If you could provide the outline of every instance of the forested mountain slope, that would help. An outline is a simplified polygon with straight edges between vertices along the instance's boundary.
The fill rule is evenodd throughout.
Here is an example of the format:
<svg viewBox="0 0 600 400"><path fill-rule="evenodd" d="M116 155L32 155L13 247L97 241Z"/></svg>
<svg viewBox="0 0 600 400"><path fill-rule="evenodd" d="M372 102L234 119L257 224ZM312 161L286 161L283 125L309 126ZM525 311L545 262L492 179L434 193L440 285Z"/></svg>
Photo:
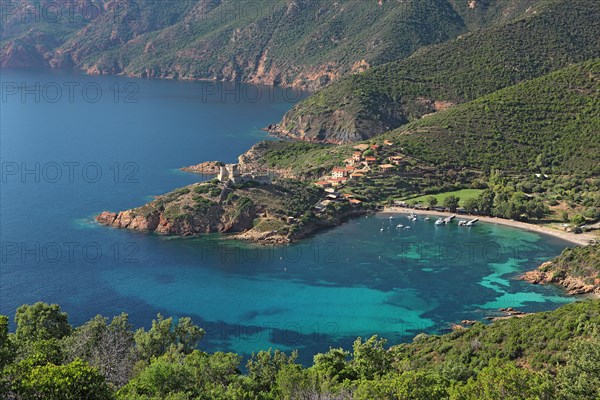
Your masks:
<svg viewBox="0 0 600 400"><path fill-rule="evenodd" d="M501 2L449 0L368 0L348 0L341 2L321 0L114 0L73 1L67 0L3 0L3 15L0 48L0 66L45 66L74 68L97 74L126 74L143 77L233 80L288 85L305 88L319 88L347 73L361 71L369 67L404 58L423 46L443 42L473 29L508 21L523 15L531 15L548 0L506 1Z"/></svg>
<svg viewBox="0 0 600 400"><path fill-rule="evenodd" d="M574 65L534 80L527 81L416 121L384 136L395 141L405 154L412 155L420 160L442 166L476 168L485 170L496 169L521 172L542 171L564 174L600 175L600 58Z"/></svg>
<svg viewBox="0 0 600 400"><path fill-rule="evenodd" d="M362 140L398 127L422 116L458 103L469 101L521 81L538 77L571 64L600 56L600 2L593 0L575 0L571 1L557 1L515 22L466 34L443 44L422 49L407 59L370 69L364 73L343 78L299 104L287 114L278 128L284 133L296 138L337 142Z"/></svg>

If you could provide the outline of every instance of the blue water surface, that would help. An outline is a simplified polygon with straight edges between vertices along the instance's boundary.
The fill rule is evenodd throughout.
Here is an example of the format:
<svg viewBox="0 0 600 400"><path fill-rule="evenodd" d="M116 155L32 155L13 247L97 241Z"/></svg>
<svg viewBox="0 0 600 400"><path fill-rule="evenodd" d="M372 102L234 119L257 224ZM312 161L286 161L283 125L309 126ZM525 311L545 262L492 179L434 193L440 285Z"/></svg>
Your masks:
<svg viewBox="0 0 600 400"><path fill-rule="evenodd" d="M454 322L496 315L499 307L516 307L525 311L549 310L571 301L558 288L533 286L513 278L561 252L568 244L558 239L516 229L487 224L469 228L437 226L423 218L413 222L404 216L379 215L361 218L285 248L261 248L216 236L188 239L169 238L99 227L92 217L103 210L120 210L139 206L156 196L204 178L179 171L180 167L208 160L235 161L238 155L267 136L259 129L276 121L304 94L270 87L84 76L63 73L1 70L0 147L2 173L0 197L2 257L0 268L0 313L11 315L20 304L43 301L61 304L73 324L82 323L98 314L109 316L127 312L135 326L147 326L157 313L174 317L190 316L208 332L201 346L208 351L223 350L247 354L264 348L299 349L302 362L309 362L315 353L339 346L348 347L356 337L378 334L395 343L407 341L419 332L442 333ZM412 229L398 229L399 223Z"/></svg>

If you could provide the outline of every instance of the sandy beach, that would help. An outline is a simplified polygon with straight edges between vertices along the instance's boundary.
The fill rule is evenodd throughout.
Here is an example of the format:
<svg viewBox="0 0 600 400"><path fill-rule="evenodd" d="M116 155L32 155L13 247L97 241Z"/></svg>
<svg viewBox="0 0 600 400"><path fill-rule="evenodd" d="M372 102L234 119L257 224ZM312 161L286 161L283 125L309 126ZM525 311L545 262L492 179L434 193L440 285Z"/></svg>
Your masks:
<svg viewBox="0 0 600 400"><path fill-rule="evenodd" d="M417 210L404 207L388 207L384 208L383 213L406 214L414 213L418 215L428 215L444 217L456 215L458 220L464 219L465 220L478 218L480 222L495 224L513 227L545 234L560 238L564 240L578 245L585 246L590 244L590 240L598 238L589 234L577 234L534 224L511 220L500 218L463 214L455 214L437 211Z"/></svg>

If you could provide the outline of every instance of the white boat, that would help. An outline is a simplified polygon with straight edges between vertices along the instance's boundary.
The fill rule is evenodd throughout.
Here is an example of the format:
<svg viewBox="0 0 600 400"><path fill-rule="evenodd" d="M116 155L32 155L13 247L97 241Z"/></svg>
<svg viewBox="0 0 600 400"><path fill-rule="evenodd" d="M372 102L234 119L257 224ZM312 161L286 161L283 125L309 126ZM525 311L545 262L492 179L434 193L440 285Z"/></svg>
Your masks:
<svg viewBox="0 0 600 400"><path fill-rule="evenodd" d="M443 218L439 218L435 223L435 225L443 225L445 222Z"/></svg>
<svg viewBox="0 0 600 400"><path fill-rule="evenodd" d="M425 217L424 220L425 221L430 221L430 218L429 217Z"/></svg>
<svg viewBox="0 0 600 400"><path fill-rule="evenodd" d="M401 224L399 224L399 226L398 224L396 228L399 229L403 228L405 226Z"/></svg>
<svg viewBox="0 0 600 400"><path fill-rule="evenodd" d="M409 226L405 226L404 229L405 230L411 229L411 227Z"/></svg>

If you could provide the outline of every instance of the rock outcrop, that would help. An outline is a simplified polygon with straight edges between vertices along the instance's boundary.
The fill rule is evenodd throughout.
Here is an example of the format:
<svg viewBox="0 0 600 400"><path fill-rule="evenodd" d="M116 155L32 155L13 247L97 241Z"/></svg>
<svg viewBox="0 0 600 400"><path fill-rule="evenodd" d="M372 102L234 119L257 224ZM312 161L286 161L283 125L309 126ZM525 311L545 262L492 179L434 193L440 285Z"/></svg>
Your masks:
<svg viewBox="0 0 600 400"><path fill-rule="evenodd" d="M523 274L520 278L530 283L538 285L556 284L561 286L566 289L568 295L574 295L593 294L600 295L600 279L596 278L593 284L588 283L582 278L568 275L561 271L555 270L555 265L552 260L543 264L537 269Z"/></svg>

